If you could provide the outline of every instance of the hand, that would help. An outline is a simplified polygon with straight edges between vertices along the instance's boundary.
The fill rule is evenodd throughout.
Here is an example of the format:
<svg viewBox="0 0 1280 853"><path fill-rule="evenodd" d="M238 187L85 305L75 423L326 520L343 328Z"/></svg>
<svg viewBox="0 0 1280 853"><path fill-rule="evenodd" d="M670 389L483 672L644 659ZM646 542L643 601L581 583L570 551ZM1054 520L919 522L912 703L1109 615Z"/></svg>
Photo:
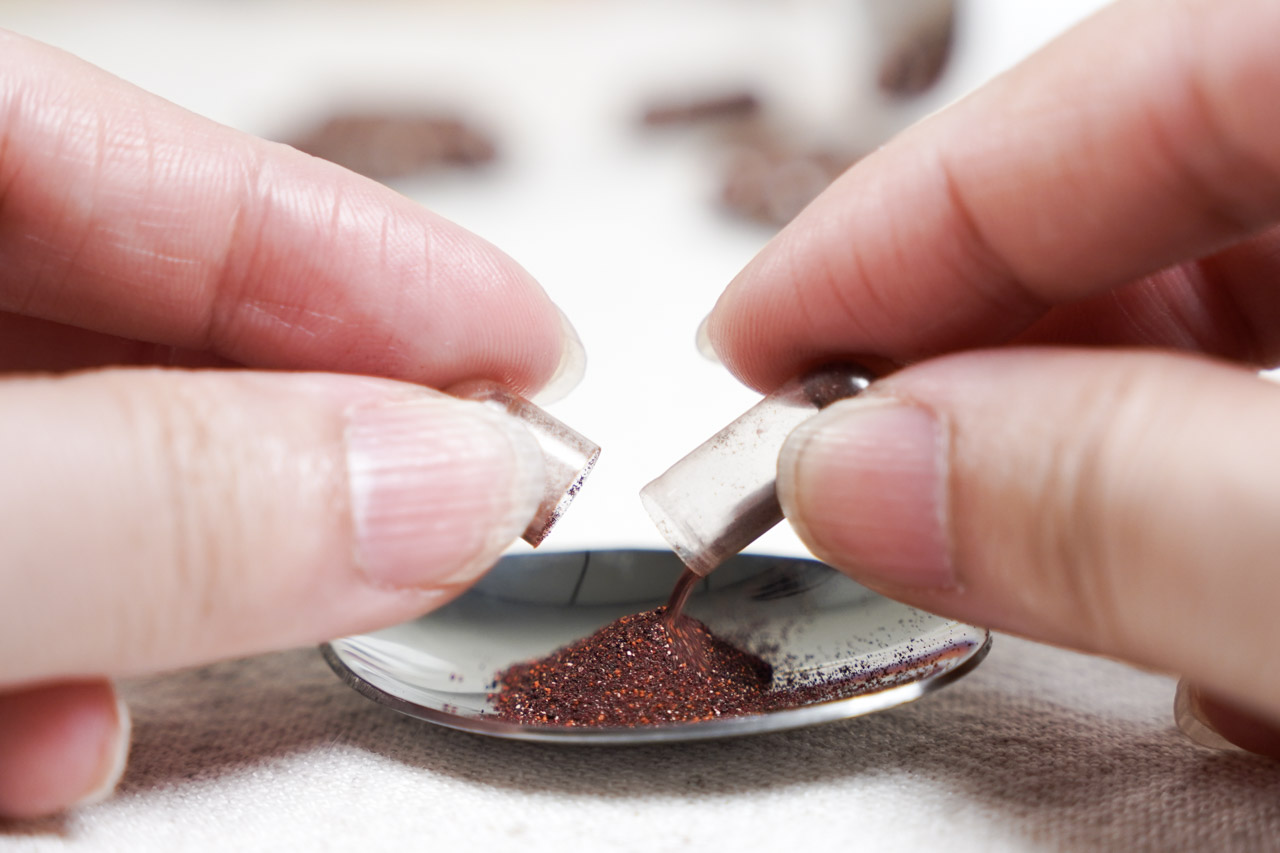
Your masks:
<svg viewBox="0 0 1280 853"><path fill-rule="evenodd" d="M935 612L1184 675L1194 710L1232 742L1280 756L1280 675L1274 651L1280 640L1280 389L1255 374L1280 356L1280 57L1274 49L1280 6L1267 0L1134 0L1111 7L981 91L909 130L849 171L781 233L729 286L708 321L708 335L729 369L755 388L768 390L808 365L838 355L871 354L905 366L862 397L829 409L790 437L779 463L779 490L785 513L814 552L874 588Z"/></svg>
<svg viewBox="0 0 1280 853"><path fill-rule="evenodd" d="M43 815L111 788L123 765L129 727L108 680L317 641L401 621L445 602L491 564L531 517L540 495L541 457L529 434L481 406L433 392L470 377L490 377L526 393L579 375L582 351L557 310L527 274L497 250L380 186L280 145L263 142L200 119L45 46L0 32L0 485L0 817ZM154 370L157 365L263 368L330 372ZM44 372L108 366L134 365L61 375Z"/></svg>

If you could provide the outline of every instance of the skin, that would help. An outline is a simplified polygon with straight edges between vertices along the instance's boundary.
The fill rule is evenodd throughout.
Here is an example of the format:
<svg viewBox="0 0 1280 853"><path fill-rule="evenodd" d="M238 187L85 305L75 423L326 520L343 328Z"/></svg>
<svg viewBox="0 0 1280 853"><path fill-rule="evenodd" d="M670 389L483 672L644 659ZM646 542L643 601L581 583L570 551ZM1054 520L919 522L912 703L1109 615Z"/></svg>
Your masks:
<svg viewBox="0 0 1280 853"><path fill-rule="evenodd" d="M1275 363L1280 335L1280 115L1272 107L1280 73L1270 36L1280 28L1280 8L1265 0L1132 0L1107 11L979 93L913 128L850 171L776 239L726 290L707 326L728 368L761 391L832 355L866 354L904 367L868 395L900 430L898 452L844 404L787 445L778 470L784 510L815 551L869 585L936 611L1189 676L1209 724L1246 747L1272 753L1280 707L1275 604L1277 391L1250 371ZM0 646L25 649L0 671L0 816L46 815L108 791L118 777L128 731L109 679L304 643L397 621L446 601L496 557L532 506L508 471L525 457L497 426L427 390L482 376L531 393L561 373L573 346L553 305L525 272L495 249L388 191L327 164L203 121L45 46L0 33L0 396L8 476L0 484ZM440 441L493 432L465 469L433 468L419 478L428 540L407 543L445 556L419 574L367 513L379 504L350 462L354 439L405 414ZM458 491L478 480L509 496L493 504ZM151 369L173 366L239 368L199 372Z"/></svg>
<svg viewBox="0 0 1280 853"><path fill-rule="evenodd" d="M985 88L913 127L850 170L774 239L727 288L709 318L706 331L726 366L745 382L766 391L814 362L864 353L899 366L860 401L838 405L792 437L779 460L779 490L785 512L811 548L864 583L930 610L1184 676L1195 685L1203 717L1241 746L1276 756L1280 671L1272 650L1277 646L1280 451L1275 441L1280 389L1255 374L1280 362L1280 179L1280 56L1274 50L1280 7L1265 0L1132 0L1109 7Z"/></svg>
<svg viewBox="0 0 1280 853"><path fill-rule="evenodd" d="M485 408L434 392L470 378L488 378L527 395L574 372L581 349L559 312L530 276L497 249L379 185L288 148L216 126L49 47L0 31L0 403L4 477L0 479L0 647L10 650L0 671L0 818L47 815L109 791L121 772L129 727L110 680L305 643L397 622L447 601L494 561L532 515L542 460L530 438ZM403 460L378 455L389 439L401 440Z"/></svg>

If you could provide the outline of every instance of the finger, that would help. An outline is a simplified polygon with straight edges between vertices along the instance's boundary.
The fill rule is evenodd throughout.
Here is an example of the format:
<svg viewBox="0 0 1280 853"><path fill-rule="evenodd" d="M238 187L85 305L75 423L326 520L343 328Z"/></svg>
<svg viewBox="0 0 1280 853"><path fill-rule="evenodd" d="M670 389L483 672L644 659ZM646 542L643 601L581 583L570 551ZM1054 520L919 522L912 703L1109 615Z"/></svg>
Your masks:
<svg viewBox="0 0 1280 853"><path fill-rule="evenodd" d="M204 352L246 365L383 374L442 388L481 374L523 391L536 390L555 374L571 345L555 307L528 274L498 250L380 185L281 145L264 142L194 116L60 52L12 34L0 35L0 309L128 338Z"/></svg>
<svg viewBox="0 0 1280 853"><path fill-rule="evenodd" d="M874 385L865 397L833 407L790 436L779 465L779 496L787 516L815 553L876 588L933 612L1182 674L1207 688L1280 719L1280 671L1271 650L1280 639L1274 608L1280 597L1280 573L1273 571L1280 543L1279 458L1273 428L1280 418L1280 387L1243 370L1185 356L1039 349L1009 349L952 356L910 367Z"/></svg>
<svg viewBox="0 0 1280 853"><path fill-rule="evenodd" d="M906 363L942 351L1007 342L1055 306L1074 302L1247 237L1280 217L1280 113L1272 107L1280 76L1272 35L1280 26L1280 5L1263 0L1221 3L1204 0L1133 0L1112 6L976 94L916 126L852 168L761 252L725 291L710 318L709 333L726 366L756 388L774 388L806 364L836 354L868 352ZM1259 294L1236 295L1229 287L1219 298L1241 324L1272 325L1277 296L1268 293L1269 314L1251 315L1242 309Z"/></svg>
<svg viewBox="0 0 1280 853"><path fill-rule="evenodd" d="M1179 682L1175 702L1175 718L1180 729L1190 738L1201 745L1219 749L1237 748L1280 760L1280 727L1273 722L1233 703L1212 695L1184 680Z"/></svg>
<svg viewBox="0 0 1280 853"><path fill-rule="evenodd" d="M229 367L233 364L213 354L133 340L12 313L0 312L0 372L44 371L65 372L93 367L135 365L198 367Z"/></svg>
<svg viewBox="0 0 1280 853"><path fill-rule="evenodd" d="M1178 265L1132 283L1078 302L1055 307L1015 339L1018 343L1149 346L1212 354L1257 367L1275 365L1280 357L1280 324L1269 319L1280 317L1280 291L1274 284L1280 277L1280 228L1273 227L1257 237L1200 260Z"/></svg>
<svg viewBox="0 0 1280 853"><path fill-rule="evenodd" d="M129 746L130 718L108 681L94 680L41 686L0 694L0 817L15 819L43 817L103 798L113 790L123 772Z"/></svg>
<svg viewBox="0 0 1280 853"><path fill-rule="evenodd" d="M0 469L0 598L0 648L25 650L0 665L0 683L136 674L319 641L405 620L449 600L496 560L532 518L542 493L542 458L534 438L515 421L486 407L397 382L336 375L197 371L113 370L55 379L12 379L0 384Z"/></svg>

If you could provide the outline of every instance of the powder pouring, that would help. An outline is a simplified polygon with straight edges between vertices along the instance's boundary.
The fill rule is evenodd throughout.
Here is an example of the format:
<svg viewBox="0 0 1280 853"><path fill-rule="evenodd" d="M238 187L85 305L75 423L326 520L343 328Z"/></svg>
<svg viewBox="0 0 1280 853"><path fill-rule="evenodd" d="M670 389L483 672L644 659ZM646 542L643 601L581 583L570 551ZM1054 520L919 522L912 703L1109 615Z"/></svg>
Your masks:
<svg viewBox="0 0 1280 853"><path fill-rule="evenodd" d="M663 606L684 566L669 551L603 550L508 556L472 590L444 608L397 627L332 642L322 650L333 669L359 693L403 713L441 725L497 737L574 744L614 744L706 739L793 728L869 713L913 700L968 673L986 653L990 638L985 630L922 612L879 596L817 561L762 555L738 555L692 589L686 610L729 644L769 665L772 702L736 716L689 715L684 722L607 719L594 725L552 725L504 720L494 699L497 674L515 665L539 660L619 619Z"/></svg>

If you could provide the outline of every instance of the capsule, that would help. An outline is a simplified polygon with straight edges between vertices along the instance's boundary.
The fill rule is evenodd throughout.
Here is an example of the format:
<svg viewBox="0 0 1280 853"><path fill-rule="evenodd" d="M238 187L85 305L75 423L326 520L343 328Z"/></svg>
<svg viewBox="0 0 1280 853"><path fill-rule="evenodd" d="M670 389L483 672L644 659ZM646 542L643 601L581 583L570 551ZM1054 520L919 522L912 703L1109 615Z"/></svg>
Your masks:
<svg viewBox="0 0 1280 853"><path fill-rule="evenodd" d="M703 577L779 523L784 518L776 494L777 459L784 440L796 427L830 404L863 392L874 378L871 372L858 364L846 363L823 366L784 384L640 490L641 502L657 528L689 570Z"/></svg>
<svg viewBox="0 0 1280 853"><path fill-rule="evenodd" d="M522 535L523 539L532 546L537 547L568 508L597 461L602 448L526 399L495 382L487 380L471 380L450 388L449 393L454 396L479 402L496 408L518 419L535 438L543 454L545 475L543 496L535 514Z"/></svg>

